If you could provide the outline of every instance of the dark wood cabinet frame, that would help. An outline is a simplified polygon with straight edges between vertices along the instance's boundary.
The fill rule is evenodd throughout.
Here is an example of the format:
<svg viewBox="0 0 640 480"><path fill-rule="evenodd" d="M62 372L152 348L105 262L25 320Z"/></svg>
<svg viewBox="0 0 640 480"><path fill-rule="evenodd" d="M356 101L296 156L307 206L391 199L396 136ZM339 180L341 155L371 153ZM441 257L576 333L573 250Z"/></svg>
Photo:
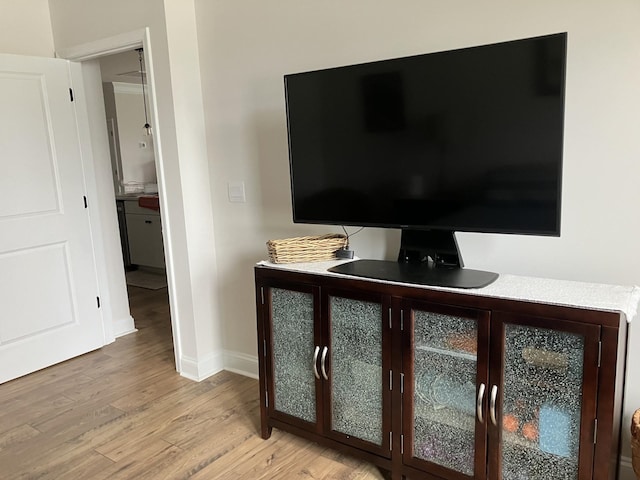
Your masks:
<svg viewBox="0 0 640 480"><path fill-rule="evenodd" d="M612 480L617 477L627 338L627 322L624 313L492 297L458 291L447 291L345 277L299 272L265 266L256 266L255 274L260 393L261 437L268 440L273 426L377 465L393 479L467 479L471 477L429 464L410 460L411 430L403 431L412 423L406 408L408 398L412 398L412 382L403 380L412 360L412 340L402 327L411 321L410 312L413 307L453 314L457 313L479 319L478 377L502 386L501 357L493 352L502 348L504 323L517 324L579 333L585 337L583 398L579 462L580 479ZM388 432L381 448L330 430L331 381L316 381L317 401L317 423L313 425L274 409L271 331L271 288L279 288L312 293L314 300L315 336L318 341L331 342L327 300L331 295L382 303L385 328L383 332L383 430ZM497 447L500 443L501 428L479 428L476 423L476 478L500 479L500 460Z"/></svg>

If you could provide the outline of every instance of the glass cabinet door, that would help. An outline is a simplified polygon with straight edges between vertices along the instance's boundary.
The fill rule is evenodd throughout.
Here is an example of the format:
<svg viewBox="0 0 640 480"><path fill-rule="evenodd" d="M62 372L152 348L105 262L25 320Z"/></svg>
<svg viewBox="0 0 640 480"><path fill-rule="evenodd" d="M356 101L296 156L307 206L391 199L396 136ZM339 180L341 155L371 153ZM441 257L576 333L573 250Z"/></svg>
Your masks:
<svg viewBox="0 0 640 480"><path fill-rule="evenodd" d="M273 383L273 410L284 413L308 422L316 423L316 383L313 368L313 357L316 344L314 340L314 293L276 288L271 288L271 312Z"/></svg>
<svg viewBox="0 0 640 480"><path fill-rule="evenodd" d="M587 462L589 472L591 468L589 459L584 460L585 455L590 458L592 448L580 450L581 429L585 417L595 418L595 398L589 398L584 387L597 378L597 350L599 331L597 326L587 325L573 331L562 331L563 324L555 322L553 328L536 327L525 324L504 323L502 328L503 354L502 381L495 381L496 385L502 384L500 393L497 386L492 386L492 398L498 395L501 418L498 422L501 437L499 461L501 478L505 480L521 480L545 478L580 479L580 460ZM585 424L591 429L593 420Z"/></svg>
<svg viewBox="0 0 640 480"><path fill-rule="evenodd" d="M427 310L426 306L412 309L410 327L407 333L412 337L413 361L405 365L405 373L411 380L405 388L405 430L411 424L411 432L405 431L405 455L410 454L409 463L419 468L425 469L425 461L432 465L427 468L435 473L447 475L442 468L455 471L471 477L475 474L476 464L484 466L486 451L486 430L481 423L477 428L478 409L480 420L484 421L483 404L488 373L487 358L488 313L475 311L464 312ZM484 467L478 478L484 477Z"/></svg>
<svg viewBox="0 0 640 480"><path fill-rule="evenodd" d="M384 418L389 416L389 409L384 404L390 402L389 389L384 387L389 369L385 364L384 354L386 335L382 326L389 320L383 313L388 311L379 299L356 299L329 293L326 298L329 319L328 326L328 363L330 367L329 381L330 385L326 392L326 397L330 406L327 425L330 434L347 443L355 443L360 447L389 457L388 443L390 426Z"/></svg>

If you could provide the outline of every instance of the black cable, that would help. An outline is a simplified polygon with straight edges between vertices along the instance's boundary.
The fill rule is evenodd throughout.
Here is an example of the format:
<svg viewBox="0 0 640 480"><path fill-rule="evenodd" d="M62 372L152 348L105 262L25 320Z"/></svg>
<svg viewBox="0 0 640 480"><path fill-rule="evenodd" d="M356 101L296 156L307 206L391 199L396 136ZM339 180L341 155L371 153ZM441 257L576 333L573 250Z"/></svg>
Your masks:
<svg viewBox="0 0 640 480"><path fill-rule="evenodd" d="M143 64L143 49L139 48L138 50L140 68L141 78L142 89L144 109L145 119L145 123L144 127L149 133L150 127L151 129L148 119L147 107L146 103L145 82L144 80L145 72Z"/></svg>
<svg viewBox="0 0 640 480"><path fill-rule="evenodd" d="M340 225L343 230L346 236L346 244L345 249L348 249L349 247L349 241L350 237L355 235L363 230L366 227L360 227L358 230L351 234L348 233L344 225Z"/></svg>

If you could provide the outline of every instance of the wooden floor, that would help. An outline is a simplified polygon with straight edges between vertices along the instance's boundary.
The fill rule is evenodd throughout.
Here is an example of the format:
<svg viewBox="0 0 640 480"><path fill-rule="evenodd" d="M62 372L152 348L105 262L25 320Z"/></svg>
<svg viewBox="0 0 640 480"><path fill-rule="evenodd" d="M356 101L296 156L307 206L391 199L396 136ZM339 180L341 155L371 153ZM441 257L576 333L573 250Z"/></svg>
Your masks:
<svg viewBox="0 0 640 480"><path fill-rule="evenodd" d="M374 467L274 429L272 438L262 441L259 434L258 384L256 380L225 372L198 383L179 377L175 369L166 289L155 291L129 287L132 312L139 330L99 350L19 379L0 385L0 479L88 479L92 480L109 479L339 479L376 480L384 478Z"/></svg>

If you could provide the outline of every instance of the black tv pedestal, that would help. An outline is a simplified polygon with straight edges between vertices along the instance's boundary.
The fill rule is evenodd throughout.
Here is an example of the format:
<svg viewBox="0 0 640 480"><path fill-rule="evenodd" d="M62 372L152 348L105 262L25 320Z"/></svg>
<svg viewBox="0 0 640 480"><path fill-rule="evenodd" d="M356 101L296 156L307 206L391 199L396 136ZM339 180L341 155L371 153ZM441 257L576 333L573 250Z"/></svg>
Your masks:
<svg viewBox="0 0 640 480"><path fill-rule="evenodd" d="M455 267L440 266L425 262L419 263L407 263L379 260L357 260L329 268L330 272L348 275L396 282L467 289L481 288L490 284L498 278L498 273Z"/></svg>

